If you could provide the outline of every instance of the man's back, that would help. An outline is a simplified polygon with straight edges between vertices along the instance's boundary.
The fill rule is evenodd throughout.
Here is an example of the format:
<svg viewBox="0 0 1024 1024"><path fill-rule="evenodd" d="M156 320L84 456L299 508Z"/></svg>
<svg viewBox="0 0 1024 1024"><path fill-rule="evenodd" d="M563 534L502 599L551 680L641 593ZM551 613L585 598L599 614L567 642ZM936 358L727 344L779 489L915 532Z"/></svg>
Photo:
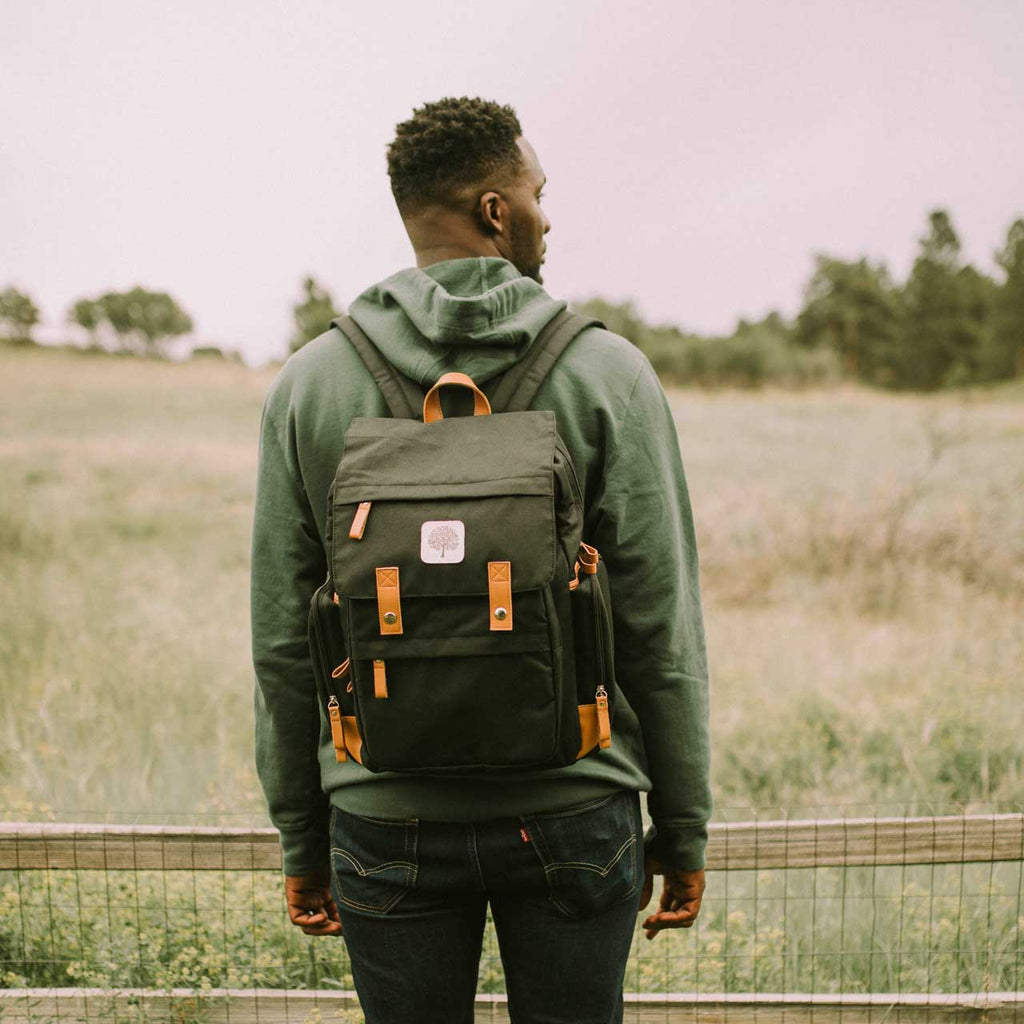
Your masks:
<svg viewBox="0 0 1024 1024"><path fill-rule="evenodd" d="M699 682L706 676L691 522L672 421L660 388L645 357L622 337L591 327L569 346L540 388L532 407L553 410L584 490L586 514L583 538L601 551L609 571L613 600L617 670L624 696L611 748L567 768L501 779L486 776L445 780L371 775L354 763L339 764L321 754L322 781L334 804L352 813L410 815L466 820L565 806L622 789L649 790L646 747L685 741L699 752L703 743L701 705L658 711L659 730L642 737L632 704L656 697L654 684L663 685L664 665ZM324 539L328 492L340 458L348 425L355 416L388 416L386 405L360 358L340 332L332 329L291 358L268 397L264 421L264 447L255 536L257 560L254 570L254 637L274 638L270 651L256 646L256 663L270 686L282 640L297 655L305 643L305 607L286 607L303 594L282 595L274 579L306 579L310 595L326 574ZM424 271L408 269L365 292L350 311L387 359L421 385L452 369L468 370L485 391L493 392L501 372L520 356L561 305L503 260L446 260ZM281 521L303 523L299 537L282 546ZM694 793L707 785L706 775L695 771L689 781ZM455 306L462 336L444 322ZM294 785L296 764L278 769ZM502 311L497 328L489 325L497 303ZM308 710L309 730L321 728ZM689 789L677 778L672 790ZM265 767L264 784L275 785ZM698 840L703 824L693 823Z"/></svg>

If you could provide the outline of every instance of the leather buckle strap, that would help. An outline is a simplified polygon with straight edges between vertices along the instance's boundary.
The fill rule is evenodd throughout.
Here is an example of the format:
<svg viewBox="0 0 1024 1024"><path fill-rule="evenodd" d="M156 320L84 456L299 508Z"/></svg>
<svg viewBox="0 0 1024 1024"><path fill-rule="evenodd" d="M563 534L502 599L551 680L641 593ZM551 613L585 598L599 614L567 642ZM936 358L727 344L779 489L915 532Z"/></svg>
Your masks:
<svg viewBox="0 0 1024 1024"><path fill-rule="evenodd" d="M490 561L488 565L488 586L490 610L490 631L509 631L513 630L511 575L510 561Z"/></svg>
<svg viewBox="0 0 1024 1024"><path fill-rule="evenodd" d="M403 633L401 610L399 575L399 567L376 567L376 586L380 635L399 635Z"/></svg>

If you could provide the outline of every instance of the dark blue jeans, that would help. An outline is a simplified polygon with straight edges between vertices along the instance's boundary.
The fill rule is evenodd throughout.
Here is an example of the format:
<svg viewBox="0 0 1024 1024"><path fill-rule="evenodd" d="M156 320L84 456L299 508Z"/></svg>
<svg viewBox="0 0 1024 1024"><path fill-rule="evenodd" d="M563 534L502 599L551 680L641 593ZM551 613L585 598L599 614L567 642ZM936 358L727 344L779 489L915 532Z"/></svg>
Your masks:
<svg viewBox="0 0 1024 1024"><path fill-rule="evenodd" d="M516 1024L618 1024L622 1019L622 984L636 918L643 874L643 839L638 793L626 791L562 811L471 824L366 818L334 809L332 819L332 887L366 1024L471 1024L488 901L491 909L506 979L510 1018Z"/></svg>

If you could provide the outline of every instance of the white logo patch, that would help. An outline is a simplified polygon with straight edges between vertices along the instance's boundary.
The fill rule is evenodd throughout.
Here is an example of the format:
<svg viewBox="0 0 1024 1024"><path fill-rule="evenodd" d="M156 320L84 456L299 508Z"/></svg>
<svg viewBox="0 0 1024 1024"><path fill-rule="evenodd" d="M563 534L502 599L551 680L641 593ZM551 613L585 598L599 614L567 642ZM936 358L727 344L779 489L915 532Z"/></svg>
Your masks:
<svg viewBox="0 0 1024 1024"><path fill-rule="evenodd" d="M452 520L448 521L425 521L421 527L421 560L425 563L458 563L463 561L465 552L465 526L462 521Z"/></svg>

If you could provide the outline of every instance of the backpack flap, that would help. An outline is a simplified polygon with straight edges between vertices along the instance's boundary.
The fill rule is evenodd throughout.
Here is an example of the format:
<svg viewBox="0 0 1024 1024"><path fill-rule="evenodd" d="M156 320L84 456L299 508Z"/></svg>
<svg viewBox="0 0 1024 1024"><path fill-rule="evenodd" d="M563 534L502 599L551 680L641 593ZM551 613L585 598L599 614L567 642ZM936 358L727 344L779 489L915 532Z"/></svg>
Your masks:
<svg viewBox="0 0 1024 1024"><path fill-rule="evenodd" d="M556 549L554 474L555 427L553 414L545 411L502 416L453 418L426 425L406 420L364 418L353 421L332 491L332 574L339 593L352 598L377 597L377 568L399 566L401 596L432 597L488 594L488 562L510 561L512 591L535 590L550 584L555 571Z"/></svg>

